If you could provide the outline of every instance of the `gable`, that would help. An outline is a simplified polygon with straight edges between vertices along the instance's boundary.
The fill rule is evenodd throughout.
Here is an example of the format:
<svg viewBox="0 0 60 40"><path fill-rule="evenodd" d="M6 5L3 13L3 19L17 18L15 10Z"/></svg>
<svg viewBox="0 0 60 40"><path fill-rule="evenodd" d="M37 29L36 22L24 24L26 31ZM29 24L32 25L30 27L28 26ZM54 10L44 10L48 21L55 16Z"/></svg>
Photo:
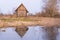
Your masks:
<svg viewBox="0 0 60 40"><path fill-rule="evenodd" d="M21 10L26 10L26 9L23 5L18 8Z"/></svg>
<svg viewBox="0 0 60 40"><path fill-rule="evenodd" d="M22 3L16 10L16 11L21 10L27 11L28 12L24 5Z"/></svg>

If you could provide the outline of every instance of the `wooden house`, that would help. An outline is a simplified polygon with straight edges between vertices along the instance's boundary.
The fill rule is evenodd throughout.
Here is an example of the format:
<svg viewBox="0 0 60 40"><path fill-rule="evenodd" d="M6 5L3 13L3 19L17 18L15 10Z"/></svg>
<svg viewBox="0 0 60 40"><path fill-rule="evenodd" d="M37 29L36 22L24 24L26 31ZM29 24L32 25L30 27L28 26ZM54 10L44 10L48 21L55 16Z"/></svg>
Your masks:
<svg viewBox="0 0 60 40"><path fill-rule="evenodd" d="M27 16L28 11L27 10L23 4L22 4L15 10L17 17L23 17Z"/></svg>

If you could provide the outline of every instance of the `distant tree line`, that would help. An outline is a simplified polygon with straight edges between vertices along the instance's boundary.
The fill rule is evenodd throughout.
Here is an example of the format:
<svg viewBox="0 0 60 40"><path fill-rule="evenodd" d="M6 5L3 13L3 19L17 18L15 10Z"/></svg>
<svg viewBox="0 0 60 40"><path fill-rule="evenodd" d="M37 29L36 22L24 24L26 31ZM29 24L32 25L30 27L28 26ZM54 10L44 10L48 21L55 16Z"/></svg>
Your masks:
<svg viewBox="0 0 60 40"><path fill-rule="evenodd" d="M59 17L60 19L60 12L58 12L58 10L57 3L60 1L56 0L48 0L48 2L46 2L46 6L44 8L43 6L43 11L41 12L36 13L35 17L36 16L42 17L40 16L45 17ZM43 0L45 1L47 0Z"/></svg>

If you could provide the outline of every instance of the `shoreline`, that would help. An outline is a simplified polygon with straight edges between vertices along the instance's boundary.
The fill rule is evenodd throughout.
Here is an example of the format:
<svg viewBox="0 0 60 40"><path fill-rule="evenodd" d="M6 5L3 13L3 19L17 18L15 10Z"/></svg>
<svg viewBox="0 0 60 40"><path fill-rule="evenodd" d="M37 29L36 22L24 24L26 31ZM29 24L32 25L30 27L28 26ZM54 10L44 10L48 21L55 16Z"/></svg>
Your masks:
<svg viewBox="0 0 60 40"><path fill-rule="evenodd" d="M54 18L42 17L31 17L33 18L29 17L25 19L28 19L28 21L24 19L26 18L22 18L25 20L10 20L12 19L8 20L9 19L3 20L5 19L1 20L0 18L0 27L10 27L8 26L12 27L13 25L13 27L22 26L36 26L37 25L45 27L49 27L56 26L60 26L60 18ZM6 21L7 20L9 21Z"/></svg>

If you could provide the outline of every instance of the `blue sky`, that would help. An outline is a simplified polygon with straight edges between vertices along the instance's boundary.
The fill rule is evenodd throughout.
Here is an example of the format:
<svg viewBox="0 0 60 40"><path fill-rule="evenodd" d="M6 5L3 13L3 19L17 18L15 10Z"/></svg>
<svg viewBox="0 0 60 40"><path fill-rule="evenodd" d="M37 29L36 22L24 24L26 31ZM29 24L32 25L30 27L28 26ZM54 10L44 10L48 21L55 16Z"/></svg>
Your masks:
<svg viewBox="0 0 60 40"><path fill-rule="evenodd" d="M38 12L42 10L42 6L44 6L45 5L42 0L0 0L0 12L7 13L12 13L14 9L15 10L21 3L23 3L25 7L26 7L29 12L30 13L34 13Z"/></svg>

